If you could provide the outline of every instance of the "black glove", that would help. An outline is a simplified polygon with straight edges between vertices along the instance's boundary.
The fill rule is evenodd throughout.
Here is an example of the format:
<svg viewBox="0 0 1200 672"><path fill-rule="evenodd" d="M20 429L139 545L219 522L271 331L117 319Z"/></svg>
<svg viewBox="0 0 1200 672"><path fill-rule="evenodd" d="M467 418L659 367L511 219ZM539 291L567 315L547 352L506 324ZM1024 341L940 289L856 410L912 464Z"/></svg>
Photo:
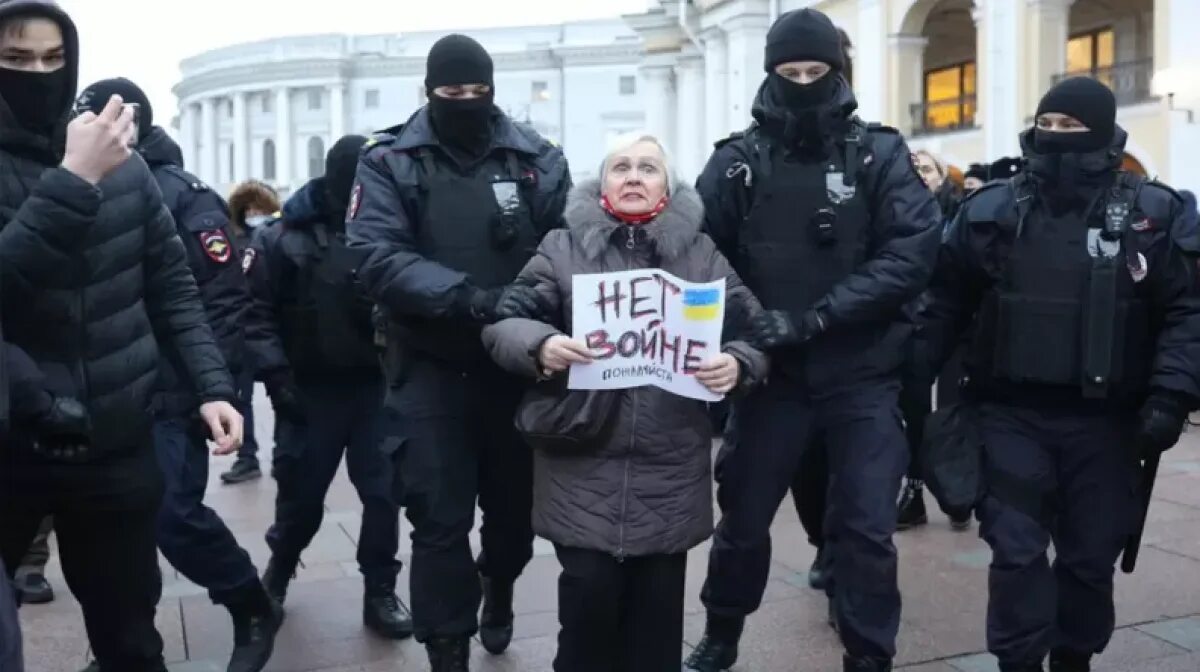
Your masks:
<svg viewBox="0 0 1200 672"><path fill-rule="evenodd" d="M34 426L37 437L34 446L34 452L57 461L78 461L86 458L90 453L90 418L86 407L76 399L69 397L54 397L48 409L37 418Z"/></svg>
<svg viewBox="0 0 1200 672"><path fill-rule="evenodd" d="M490 324L498 320L497 308L506 287L483 289L467 285L457 296L455 302L455 312L462 317L478 322Z"/></svg>
<svg viewBox="0 0 1200 672"><path fill-rule="evenodd" d="M1169 393L1158 392L1151 394L1141 409L1140 422L1137 439L1143 458L1168 450L1178 442L1187 418L1188 404L1177 396Z"/></svg>
<svg viewBox="0 0 1200 672"><path fill-rule="evenodd" d="M770 310L761 312L750 319L746 334L746 341L759 350L766 350L803 344L819 332L819 321L813 313L807 313L799 326L787 311Z"/></svg>
<svg viewBox="0 0 1200 672"><path fill-rule="evenodd" d="M512 284L505 288L498 301L495 312L498 320L513 318L525 318L549 323L553 319L552 308L548 301L534 288L526 285Z"/></svg>
<svg viewBox="0 0 1200 672"><path fill-rule="evenodd" d="M289 373L280 372L268 376L265 383L269 397L276 415L288 422L299 425L307 424L307 414L300 391Z"/></svg>

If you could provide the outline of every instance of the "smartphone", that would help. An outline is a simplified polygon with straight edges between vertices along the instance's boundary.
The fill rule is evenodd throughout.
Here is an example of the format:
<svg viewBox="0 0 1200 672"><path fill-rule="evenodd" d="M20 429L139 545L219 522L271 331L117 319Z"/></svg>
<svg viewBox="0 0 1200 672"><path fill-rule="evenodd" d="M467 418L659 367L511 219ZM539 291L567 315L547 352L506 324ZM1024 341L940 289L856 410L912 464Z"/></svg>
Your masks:
<svg viewBox="0 0 1200 672"><path fill-rule="evenodd" d="M136 103L124 103L123 108L132 110L132 123L134 128L138 129L140 122L140 104L135 102ZM135 130L129 144L130 147L135 147L138 142L139 133Z"/></svg>

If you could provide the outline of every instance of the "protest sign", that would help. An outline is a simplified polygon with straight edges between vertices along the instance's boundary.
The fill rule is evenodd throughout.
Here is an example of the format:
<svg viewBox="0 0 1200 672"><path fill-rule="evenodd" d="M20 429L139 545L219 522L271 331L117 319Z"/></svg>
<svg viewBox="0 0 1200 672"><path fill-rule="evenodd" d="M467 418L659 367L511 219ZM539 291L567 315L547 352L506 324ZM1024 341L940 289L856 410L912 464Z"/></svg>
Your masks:
<svg viewBox="0 0 1200 672"><path fill-rule="evenodd" d="M569 388L598 390L623 389L653 385L679 395L704 401L719 401L721 397L710 392L693 377L701 365L719 354L725 308L725 281L690 283L658 269L577 275L573 277L573 333L575 338L586 343L596 357L591 364L571 366Z"/></svg>

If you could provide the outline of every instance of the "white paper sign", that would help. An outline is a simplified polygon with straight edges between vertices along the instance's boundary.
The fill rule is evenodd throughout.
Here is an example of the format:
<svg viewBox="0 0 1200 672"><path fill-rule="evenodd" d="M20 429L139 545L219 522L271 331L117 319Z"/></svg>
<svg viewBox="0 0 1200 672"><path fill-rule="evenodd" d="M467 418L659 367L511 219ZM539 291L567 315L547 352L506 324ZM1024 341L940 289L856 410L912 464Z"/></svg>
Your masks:
<svg viewBox="0 0 1200 672"><path fill-rule="evenodd" d="M725 280L708 283L689 283L658 269L578 275L573 276L573 336L586 343L597 358L588 365L572 365L569 377L569 389L623 389L653 385L681 396L706 401L717 401L723 398L710 392L693 377L699 366L719 354L725 310Z"/></svg>

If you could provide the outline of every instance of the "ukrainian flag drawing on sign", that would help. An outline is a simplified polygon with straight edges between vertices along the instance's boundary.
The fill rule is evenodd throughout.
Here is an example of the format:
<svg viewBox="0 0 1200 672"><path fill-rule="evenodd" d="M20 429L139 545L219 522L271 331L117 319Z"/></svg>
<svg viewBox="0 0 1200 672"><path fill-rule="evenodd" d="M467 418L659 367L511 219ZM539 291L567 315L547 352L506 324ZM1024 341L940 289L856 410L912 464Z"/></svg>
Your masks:
<svg viewBox="0 0 1200 672"><path fill-rule="evenodd" d="M720 318L720 290L716 288L707 288L703 289L685 289L683 297L683 313L686 320L693 321L711 321Z"/></svg>

